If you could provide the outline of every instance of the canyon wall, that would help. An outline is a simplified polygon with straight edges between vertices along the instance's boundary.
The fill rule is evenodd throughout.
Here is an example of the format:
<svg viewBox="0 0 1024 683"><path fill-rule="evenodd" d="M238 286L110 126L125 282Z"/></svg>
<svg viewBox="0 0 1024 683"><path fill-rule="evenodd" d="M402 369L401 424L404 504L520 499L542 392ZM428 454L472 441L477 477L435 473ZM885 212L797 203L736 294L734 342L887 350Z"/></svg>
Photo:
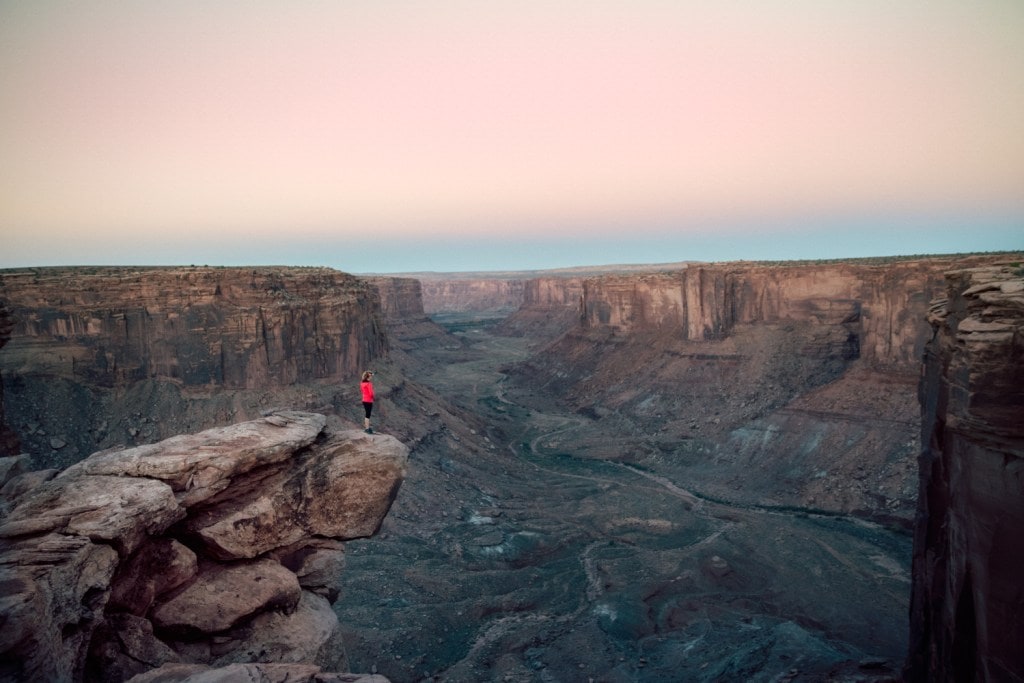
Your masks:
<svg viewBox="0 0 1024 683"><path fill-rule="evenodd" d="M438 279L424 277L420 279L422 288L423 306L428 315L440 313L466 313L507 314L517 309L523 301L524 280L519 279Z"/></svg>
<svg viewBox="0 0 1024 683"><path fill-rule="evenodd" d="M375 277L367 279L379 292L387 330L391 357L408 369L423 367L408 352L448 344L452 341L443 328L425 314L422 296L422 285L418 279L404 277Z"/></svg>
<svg viewBox="0 0 1024 683"><path fill-rule="evenodd" d="M910 366L917 362L928 334L923 321L931 297L942 290L943 272L953 263L945 258L895 262L883 265L835 264L766 265L730 264L691 267L678 272L633 276L610 276L584 280L581 313L584 327L609 327L626 334L636 331L672 331L687 341L708 341L728 337L737 325L807 323L818 326L823 350L866 359L870 364Z"/></svg>
<svg viewBox="0 0 1024 683"><path fill-rule="evenodd" d="M415 278L392 277L372 277L364 279L376 288L379 295L383 317L389 322L401 322L416 321L426 319L423 299L421 282Z"/></svg>
<svg viewBox="0 0 1024 683"><path fill-rule="evenodd" d="M409 450L393 437L327 429L325 416L313 413L279 412L254 420L130 449L101 451L63 471L23 472L11 457L0 462L3 514L0 518L0 615L0 679L24 681L123 681L159 667L173 666L161 680L182 680L200 667L172 668L185 664L218 667L242 663L305 663L296 670L278 669L279 680L357 680L313 676L319 669L341 671L348 667L338 619L331 607L339 595L345 561L344 541L374 535L385 517L405 476Z"/></svg>
<svg viewBox="0 0 1024 683"><path fill-rule="evenodd" d="M37 467L65 467L97 449L124 443L146 443L176 434L259 415L264 410L283 405L304 409L329 410L339 387L353 385L362 370L388 354L388 344L380 293L372 284L341 272L317 268L149 268L24 268L0 272L0 293L12 320L10 339L0 352L0 371L5 393L5 414L26 452L32 453ZM391 296L388 309L400 313L417 305L406 297Z"/></svg>
<svg viewBox="0 0 1024 683"><path fill-rule="evenodd" d="M165 378L189 386L214 385L229 388L250 388L285 385L316 379L338 379L357 373L360 367L386 351L386 338L380 322L380 305L376 290L360 279L329 269L273 268L42 268L0 273L0 295L6 301L15 325L3 357L3 371L22 376L36 374L74 378L99 387L114 387L149 378Z"/></svg>
<svg viewBox="0 0 1024 683"><path fill-rule="evenodd" d="M541 277L524 281L522 303L518 309L499 324L497 329L498 333L513 336L527 336L543 341L553 339L578 324L582 307L583 279L578 277Z"/></svg>
<svg viewBox="0 0 1024 683"><path fill-rule="evenodd" d="M1021 579L1024 574L1024 378L1024 268L1019 261L1011 265L976 268L950 273L945 298L938 301L928 316L934 334L926 349L919 391L922 412L919 498L914 543L910 654L906 676L913 681L1024 680L1024 621L1020 618L1024 606Z"/></svg>

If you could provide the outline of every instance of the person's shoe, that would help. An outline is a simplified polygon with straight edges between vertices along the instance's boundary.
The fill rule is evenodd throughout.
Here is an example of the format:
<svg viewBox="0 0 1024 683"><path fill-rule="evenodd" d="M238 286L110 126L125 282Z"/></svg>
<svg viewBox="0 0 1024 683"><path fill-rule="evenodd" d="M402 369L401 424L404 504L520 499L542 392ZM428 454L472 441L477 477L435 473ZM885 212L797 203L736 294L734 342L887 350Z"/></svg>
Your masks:
<svg viewBox="0 0 1024 683"><path fill-rule="evenodd" d="M368 434L373 434L374 432L372 428L367 428L363 431Z"/></svg>

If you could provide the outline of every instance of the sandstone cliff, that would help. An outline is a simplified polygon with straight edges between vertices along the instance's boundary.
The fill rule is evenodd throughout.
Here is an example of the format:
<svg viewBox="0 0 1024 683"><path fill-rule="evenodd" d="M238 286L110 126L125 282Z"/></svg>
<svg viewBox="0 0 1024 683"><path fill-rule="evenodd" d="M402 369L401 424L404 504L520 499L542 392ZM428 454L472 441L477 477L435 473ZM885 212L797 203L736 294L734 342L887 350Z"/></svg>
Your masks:
<svg viewBox="0 0 1024 683"><path fill-rule="evenodd" d="M557 277L543 277L525 280L522 303L518 309L498 326L498 332L511 336L525 336L537 339L542 342L553 339L570 329L578 323L582 306L583 286L583 278Z"/></svg>
<svg viewBox="0 0 1024 683"><path fill-rule="evenodd" d="M646 330L674 331L684 340L707 341L727 338L738 325L808 323L817 326L816 343L822 353L864 359L875 365L914 365L919 358L928 332L922 322L932 295L941 290L943 273L952 263L946 259L931 259L878 265L846 264L745 265L739 264L692 266L679 272L634 276L612 276L584 280L581 313L586 327L611 327L622 333Z"/></svg>
<svg viewBox="0 0 1024 683"><path fill-rule="evenodd" d="M372 535L382 522L406 473L407 448L391 437L352 431L327 432L323 415L282 411L260 419L135 448L100 452L61 473L18 473L10 467L3 491L11 511L0 520L0 582L3 586L0 678L7 680L123 680L165 664L199 664L211 666L259 662L301 662L328 670L344 670L346 663L332 604L339 594L345 540Z"/></svg>
<svg viewBox="0 0 1024 683"><path fill-rule="evenodd" d="M328 269L267 268L45 268L2 272L2 292L15 323L4 357L4 370L21 376L39 374L80 379L101 387L113 387L152 377L174 380L186 386L216 385L234 389L284 385L311 379L338 379L352 374L386 350L376 291L362 280Z"/></svg>
<svg viewBox="0 0 1024 683"><path fill-rule="evenodd" d="M1024 530L1024 269L1019 261L1011 265L968 269L948 275L946 298L938 300L928 316L934 335L927 346L920 388L922 415L919 504L915 535L911 621L911 647L907 671L909 679L923 681L1024 680L1024 623L1020 617L1024 602L1020 587L1024 569L1024 548L1020 543Z"/></svg>
<svg viewBox="0 0 1024 683"><path fill-rule="evenodd" d="M424 310L431 315L438 313L462 313L466 312L496 314L507 314L515 310L522 303L523 279L438 279L423 277L421 280Z"/></svg>
<svg viewBox="0 0 1024 683"><path fill-rule="evenodd" d="M357 379L360 371L384 356L388 349L379 290L363 280L327 268L82 268L11 269L0 273L0 299L5 301L13 321L10 340L0 353L0 374L4 385L8 420L27 452L35 454L37 467L64 467L100 448L127 442L141 443L257 415L264 409L281 405L279 394L296 393L285 405L316 410L333 399L317 387L347 386Z"/></svg>
<svg viewBox="0 0 1024 683"><path fill-rule="evenodd" d="M420 281L413 278L389 277L372 277L365 280L377 289L380 298L382 314L388 322L406 322L426 319L421 285Z"/></svg>

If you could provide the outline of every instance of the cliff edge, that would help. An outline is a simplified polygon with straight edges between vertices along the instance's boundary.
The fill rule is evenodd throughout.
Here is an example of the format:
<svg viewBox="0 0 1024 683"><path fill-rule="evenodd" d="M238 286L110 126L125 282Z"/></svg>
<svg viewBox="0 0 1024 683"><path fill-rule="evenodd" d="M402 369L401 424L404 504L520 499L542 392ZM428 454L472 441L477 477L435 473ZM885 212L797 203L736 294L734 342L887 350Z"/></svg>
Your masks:
<svg viewBox="0 0 1024 683"><path fill-rule="evenodd" d="M913 562L910 651L906 671L909 681L1024 680L1024 620L1024 594L1020 589L1024 568L1024 548L1019 541L1024 533L1024 270L1019 263L961 270L947 275L947 297L935 302L928 317L935 334L926 346L919 392L922 409L922 447Z"/></svg>
<svg viewBox="0 0 1024 683"><path fill-rule="evenodd" d="M67 467L97 450L122 444L137 445L255 417L272 407L285 405L323 413L334 400L334 388L353 384L363 370L387 356L388 344L379 290L364 280L327 268L268 267L228 268L202 267L56 267L0 271L0 299L8 310L10 333L0 355L7 424L37 467Z"/></svg>
<svg viewBox="0 0 1024 683"><path fill-rule="evenodd" d="M326 418L316 413L278 412L259 419L133 448L98 452L64 471L20 472L16 463L5 462L2 493L8 511L0 520L0 680L122 681L165 665L225 666L264 663L301 663L328 671L344 670L347 665L337 617L330 607L339 595L345 540L376 534L405 476L409 449L391 436L325 430Z"/></svg>

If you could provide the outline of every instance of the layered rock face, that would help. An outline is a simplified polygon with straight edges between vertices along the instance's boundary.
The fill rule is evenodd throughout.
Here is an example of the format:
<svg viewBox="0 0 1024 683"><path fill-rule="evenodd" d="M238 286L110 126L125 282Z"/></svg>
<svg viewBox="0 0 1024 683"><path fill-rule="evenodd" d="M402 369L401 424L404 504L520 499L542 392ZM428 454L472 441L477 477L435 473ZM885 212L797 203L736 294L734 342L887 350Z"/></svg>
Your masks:
<svg viewBox="0 0 1024 683"><path fill-rule="evenodd" d="M388 322L402 322L425 319L422 286L419 280L413 278L391 277L374 277L365 279L377 289L380 299L382 313Z"/></svg>
<svg viewBox="0 0 1024 683"><path fill-rule="evenodd" d="M17 467L5 467L4 498L9 511L0 522L0 575L3 628L0 637L0 678L7 680L123 680L166 664L216 666L254 662L305 663L309 681L316 669L345 670L345 657L332 604L339 594L345 540L373 535L381 524L405 475L408 451L396 438L353 431L326 432L323 415L282 411L260 419L135 448L97 453L63 472L19 473ZM145 680L184 680L170 675Z"/></svg>
<svg viewBox="0 0 1024 683"><path fill-rule="evenodd" d="M440 313L510 313L519 307L523 299L524 281L519 279L443 279L421 278L424 311L429 315Z"/></svg>
<svg viewBox="0 0 1024 683"><path fill-rule="evenodd" d="M0 285L15 324L4 357L4 371L22 376L33 374L72 378L101 387L113 387L152 377L170 379L187 386L215 385L230 388L279 386L315 379L337 379L357 373L363 365L387 350L376 289L354 277L326 269L272 268L180 268L154 269L116 268L47 268L3 272Z"/></svg>
<svg viewBox="0 0 1024 683"><path fill-rule="evenodd" d="M1024 575L1024 379L1024 267L1019 263L998 267L977 268L951 273L947 279L947 298L937 301L928 318L935 335L927 345L920 389L922 416L919 504L915 535L911 621L911 647L907 671L909 680L930 681L978 680L995 681L1024 680L1024 622L1020 617L1024 604L1020 578Z"/></svg>
<svg viewBox="0 0 1024 683"><path fill-rule="evenodd" d="M566 331L578 323L582 307L583 279L571 277L545 277L525 280L523 291L523 301L519 308L499 325L499 332L512 336L528 336L544 339L551 339Z"/></svg>
<svg viewBox="0 0 1024 683"><path fill-rule="evenodd" d="M296 268L45 268L0 272L0 298L6 302L13 324L8 344L0 351L0 368L7 398L6 414L24 449L36 457L36 467L65 467L97 449L127 442L141 443L257 415L263 410L283 404L268 393L313 392L310 386L350 385L362 370L386 354L388 348L379 291L370 283L330 269ZM299 400L291 396L285 405L316 409L332 398L317 395ZM250 392L247 400L228 397L225 392Z"/></svg>
<svg viewBox="0 0 1024 683"><path fill-rule="evenodd" d="M744 265L693 266L679 272L636 276L611 276L583 281L582 317L586 327L610 327L624 333L667 329L690 341L709 341L728 337L737 326L754 324L809 323L819 327L818 343L823 352L863 358L875 364L911 365L917 362L927 334L922 321L933 293L940 291L943 271L951 266L947 260L920 260L876 266L854 264L770 266Z"/></svg>

